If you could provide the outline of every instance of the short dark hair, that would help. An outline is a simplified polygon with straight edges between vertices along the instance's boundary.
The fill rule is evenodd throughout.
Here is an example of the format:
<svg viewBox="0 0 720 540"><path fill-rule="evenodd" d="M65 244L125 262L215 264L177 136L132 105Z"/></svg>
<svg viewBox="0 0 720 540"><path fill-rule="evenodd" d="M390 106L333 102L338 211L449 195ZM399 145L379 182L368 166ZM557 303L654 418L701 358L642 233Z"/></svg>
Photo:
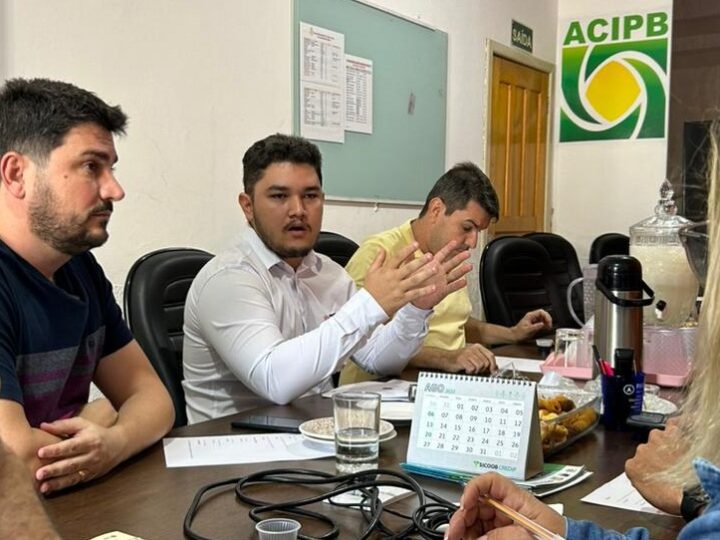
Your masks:
<svg viewBox="0 0 720 540"><path fill-rule="evenodd" d="M8 80L0 91L0 156L12 150L25 154L40 162L45 161L53 150L62 144L67 133L76 126L87 123L94 123L114 134L124 134L128 116L117 106L110 106L91 92L77 87L69 83L44 79L17 79Z"/></svg>
<svg viewBox="0 0 720 540"><path fill-rule="evenodd" d="M301 137L286 135L277 133L254 143L246 152L243 158L243 184L245 193L252 194L254 186L262 177L266 169L274 163L288 162L296 164L306 164L312 166L315 170L321 185L322 185L322 158L319 150L316 145Z"/></svg>
<svg viewBox="0 0 720 540"><path fill-rule="evenodd" d="M470 201L474 201L487 212L490 217L496 220L499 218L499 204L496 192L489 179L478 166L471 162L463 162L457 164L440 177L431 190L420 213L421 218L428 210L430 201L437 197L442 200L446 208L445 214L449 215L456 211L466 208Z"/></svg>

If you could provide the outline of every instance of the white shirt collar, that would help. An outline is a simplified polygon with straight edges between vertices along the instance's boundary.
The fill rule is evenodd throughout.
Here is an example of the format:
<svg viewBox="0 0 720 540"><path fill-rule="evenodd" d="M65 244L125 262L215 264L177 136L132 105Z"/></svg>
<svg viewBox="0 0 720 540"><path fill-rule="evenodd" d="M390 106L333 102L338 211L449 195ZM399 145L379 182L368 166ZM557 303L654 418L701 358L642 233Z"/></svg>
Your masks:
<svg viewBox="0 0 720 540"><path fill-rule="evenodd" d="M246 229L242 234L242 238L250 245L251 249L255 252L265 268L269 271L272 267L277 266L283 269L295 272L292 268L273 251L269 249L252 227L248 225ZM308 270L314 273L319 273L321 266L321 260L312 249L302 260L297 270L298 274L305 270Z"/></svg>

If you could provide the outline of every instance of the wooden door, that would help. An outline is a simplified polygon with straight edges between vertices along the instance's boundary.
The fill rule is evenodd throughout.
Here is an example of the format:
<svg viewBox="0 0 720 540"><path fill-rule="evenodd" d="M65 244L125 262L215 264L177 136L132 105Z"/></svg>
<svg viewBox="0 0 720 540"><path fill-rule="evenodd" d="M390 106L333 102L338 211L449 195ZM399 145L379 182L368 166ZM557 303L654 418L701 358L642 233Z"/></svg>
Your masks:
<svg viewBox="0 0 720 540"><path fill-rule="evenodd" d="M545 219L545 179L547 152L548 92L549 74L496 55L494 54L492 72L490 155L489 176L497 191L500 202L500 219L491 232L495 235L518 235L533 231L543 231Z"/></svg>

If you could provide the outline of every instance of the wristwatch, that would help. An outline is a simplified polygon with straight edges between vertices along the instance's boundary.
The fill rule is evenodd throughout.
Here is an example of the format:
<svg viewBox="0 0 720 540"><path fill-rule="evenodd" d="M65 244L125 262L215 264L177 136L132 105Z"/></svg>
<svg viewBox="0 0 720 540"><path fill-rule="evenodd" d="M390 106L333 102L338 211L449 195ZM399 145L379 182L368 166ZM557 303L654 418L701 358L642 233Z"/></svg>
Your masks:
<svg viewBox="0 0 720 540"><path fill-rule="evenodd" d="M682 516L687 523L698 517L711 500L705 492L700 485L699 485L683 490L683 494L680 508Z"/></svg>

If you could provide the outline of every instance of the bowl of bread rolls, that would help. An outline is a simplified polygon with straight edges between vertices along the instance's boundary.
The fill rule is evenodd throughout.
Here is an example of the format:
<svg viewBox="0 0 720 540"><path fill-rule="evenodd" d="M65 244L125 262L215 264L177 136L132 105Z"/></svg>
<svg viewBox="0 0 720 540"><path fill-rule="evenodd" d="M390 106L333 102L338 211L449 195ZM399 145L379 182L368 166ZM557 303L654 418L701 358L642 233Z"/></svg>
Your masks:
<svg viewBox="0 0 720 540"><path fill-rule="evenodd" d="M592 431L599 422L599 396L593 393L580 390L564 389L553 390L538 388L538 405L543 453L546 457L564 448Z"/></svg>

